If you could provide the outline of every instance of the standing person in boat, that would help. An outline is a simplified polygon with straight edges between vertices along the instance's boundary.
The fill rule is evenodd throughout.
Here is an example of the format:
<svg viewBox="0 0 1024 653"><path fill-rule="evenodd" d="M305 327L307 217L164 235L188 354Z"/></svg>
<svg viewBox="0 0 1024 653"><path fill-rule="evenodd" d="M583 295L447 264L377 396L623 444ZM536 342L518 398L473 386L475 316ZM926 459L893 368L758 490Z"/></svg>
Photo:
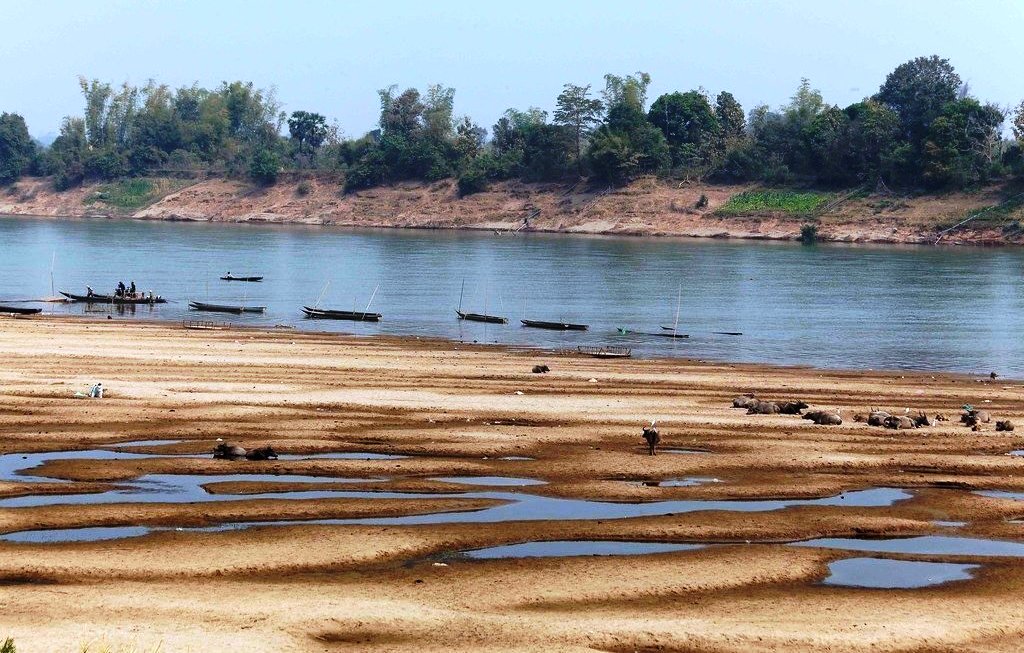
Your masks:
<svg viewBox="0 0 1024 653"><path fill-rule="evenodd" d="M86 286L87 290L87 297L91 297L95 294L94 293L93 289L89 286L88 285Z"/></svg>
<svg viewBox="0 0 1024 653"><path fill-rule="evenodd" d="M136 296L136 285L134 281L135 280L132 280L130 285L129 294L130 292L130 297L135 298Z"/></svg>
<svg viewBox="0 0 1024 653"><path fill-rule="evenodd" d="M116 296L123 298L125 295L126 287L123 281L119 281L116 292L115 291Z"/></svg>

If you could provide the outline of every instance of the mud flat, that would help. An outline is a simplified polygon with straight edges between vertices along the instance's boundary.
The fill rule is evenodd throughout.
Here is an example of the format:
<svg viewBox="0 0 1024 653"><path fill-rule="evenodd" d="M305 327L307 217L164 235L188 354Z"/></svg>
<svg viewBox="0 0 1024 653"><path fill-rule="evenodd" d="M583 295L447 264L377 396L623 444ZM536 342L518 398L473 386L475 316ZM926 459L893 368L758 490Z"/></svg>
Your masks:
<svg viewBox="0 0 1024 653"><path fill-rule="evenodd" d="M956 421L961 404L982 406L997 418L1024 422L1024 385L953 375L840 372L657 360L606 361L435 341L235 330L197 333L166 324L68 319L0 320L0 600L0 637L13 636L19 652L78 651L87 643L117 650L208 651L718 651L1017 650L1023 634L1024 457L1009 454L1024 447L1024 433L969 430ZM743 392L842 411L842 426L820 427L795 415L753 415L728 407ZM945 413L951 420L907 432L873 428L852 419L875 405L897 413ZM250 448L269 445L282 455L277 461L215 460L208 454L219 439ZM639 427L657 419L664 448L700 454L647 456ZM76 399L74 393L99 380L108 390L104 400ZM548 375L530 373L538 362L552 367Z"/></svg>

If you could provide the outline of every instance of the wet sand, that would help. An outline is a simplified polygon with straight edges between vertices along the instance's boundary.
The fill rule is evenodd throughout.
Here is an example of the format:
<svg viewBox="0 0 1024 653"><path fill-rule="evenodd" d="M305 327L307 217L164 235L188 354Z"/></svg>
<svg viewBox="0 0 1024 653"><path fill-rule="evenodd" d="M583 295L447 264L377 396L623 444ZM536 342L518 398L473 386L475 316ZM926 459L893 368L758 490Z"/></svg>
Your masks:
<svg viewBox="0 0 1024 653"><path fill-rule="evenodd" d="M940 535L1024 540L1024 500L978 494L983 490L1024 491L1024 458L1007 454L1024 446L1024 432L971 431L957 422L960 406L968 402L1024 426L1024 384L954 375L840 372L671 360L603 360L415 339L362 338L297 332L190 331L171 324L48 319L0 319L0 454L95 449L117 442L164 440L177 442L122 449L159 456L111 460L50 460L26 477L0 480L0 536L29 530L132 526L155 529L145 536L89 542L0 543L0 637L13 636L19 652L76 651L88 643L141 651L450 651L1014 651L1024 633L1024 559L997 556L872 553L789 546L798 540ZM624 502L785 500L798 505L742 512L739 504L692 504L692 509L627 518L551 519L488 523L300 523L435 514L479 514L527 495L564 500ZM869 589L823 585L833 561L857 557L980 564L970 579L914 589ZM458 552L524 541L601 540L704 544L703 548L647 555L471 560ZM209 475L202 502L104 502L87 505L15 506L28 495L82 492L103 497L114 488L169 475ZM826 428L791 415L748 415L729 406L743 392L841 410L845 424ZM880 430L852 420L874 405L898 413L945 413L951 421L913 431ZM218 438L250 447L267 445L298 458L264 462L215 460L206 456ZM909 498L871 505L808 501L871 488L902 488ZM657 418L664 448L694 451L646 456L639 428ZM536 479L543 485L501 487L464 485L464 476ZM317 483L223 478L237 474L285 474L323 478ZM402 455L392 459L300 458L330 452ZM192 528L280 521L297 523L202 533ZM108 389L103 401L73 398L96 380ZM309 490L355 492L351 497L287 498ZM715 478L680 487L655 482ZM550 374L530 373L539 362L551 366Z"/></svg>

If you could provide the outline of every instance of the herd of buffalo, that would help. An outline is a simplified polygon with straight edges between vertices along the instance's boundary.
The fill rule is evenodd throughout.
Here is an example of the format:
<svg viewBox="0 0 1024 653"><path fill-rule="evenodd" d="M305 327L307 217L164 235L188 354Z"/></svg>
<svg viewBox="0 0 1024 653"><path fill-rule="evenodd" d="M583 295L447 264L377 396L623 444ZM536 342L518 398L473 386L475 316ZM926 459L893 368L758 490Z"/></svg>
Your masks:
<svg viewBox="0 0 1024 653"><path fill-rule="evenodd" d="M802 401L790 401L779 403L757 399L752 393L734 398L732 407L747 409L747 414L784 414L799 415L820 425L841 425L843 421L837 409L802 412L810 406ZM945 415L939 414L932 419L922 411L912 416L908 414L897 415L873 408L868 415L858 414L853 416L855 422L866 422L869 426L882 427L892 429L909 429L932 426L937 422L949 420ZM966 404L961 411L960 422L976 431L980 431L982 424L990 423L992 418L989 412ZM1014 425L1010 420L995 421L995 431L1014 431Z"/></svg>

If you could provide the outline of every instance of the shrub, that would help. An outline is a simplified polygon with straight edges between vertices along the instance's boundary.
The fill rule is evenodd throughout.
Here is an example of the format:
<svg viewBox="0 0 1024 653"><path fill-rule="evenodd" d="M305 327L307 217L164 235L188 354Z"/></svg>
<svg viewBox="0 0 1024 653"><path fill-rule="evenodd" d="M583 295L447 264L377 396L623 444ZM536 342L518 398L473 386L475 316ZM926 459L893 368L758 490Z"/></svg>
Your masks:
<svg viewBox="0 0 1024 653"><path fill-rule="evenodd" d="M488 176L486 171L476 166L472 166L459 176L458 181L458 192L460 197L464 197L473 194L485 191L488 187Z"/></svg>
<svg viewBox="0 0 1024 653"><path fill-rule="evenodd" d="M249 175L252 180L259 184L266 186L272 185L276 182L280 168L280 162L276 154L269 150L264 149L258 151L253 157L250 163L249 170Z"/></svg>
<svg viewBox="0 0 1024 653"><path fill-rule="evenodd" d="M699 198L695 205L695 208L700 209L707 208L709 201L706 195L702 193Z"/></svg>
<svg viewBox="0 0 1024 653"><path fill-rule="evenodd" d="M308 180L303 180L297 185L296 190L296 194L301 197L309 195L312 190L312 186Z"/></svg>
<svg viewBox="0 0 1024 653"><path fill-rule="evenodd" d="M0 653L16 653L16 649L14 645L13 639L7 638L0 645Z"/></svg>
<svg viewBox="0 0 1024 653"><path fill-rule="evenodd" d="M817 243L818 229L817 224L809 223L805 223L801 227L800 241L806 245L811 245Z"/></svg>
<svg viewBox="0 0 1024 653"><path fill-rule="evenodd" d="M733 196L716 212L726 215L760 214L767 213L781 213L797 215L805 215L810 214L827 204L831 196L823 193L790 191L748 191Z"/></svg>

